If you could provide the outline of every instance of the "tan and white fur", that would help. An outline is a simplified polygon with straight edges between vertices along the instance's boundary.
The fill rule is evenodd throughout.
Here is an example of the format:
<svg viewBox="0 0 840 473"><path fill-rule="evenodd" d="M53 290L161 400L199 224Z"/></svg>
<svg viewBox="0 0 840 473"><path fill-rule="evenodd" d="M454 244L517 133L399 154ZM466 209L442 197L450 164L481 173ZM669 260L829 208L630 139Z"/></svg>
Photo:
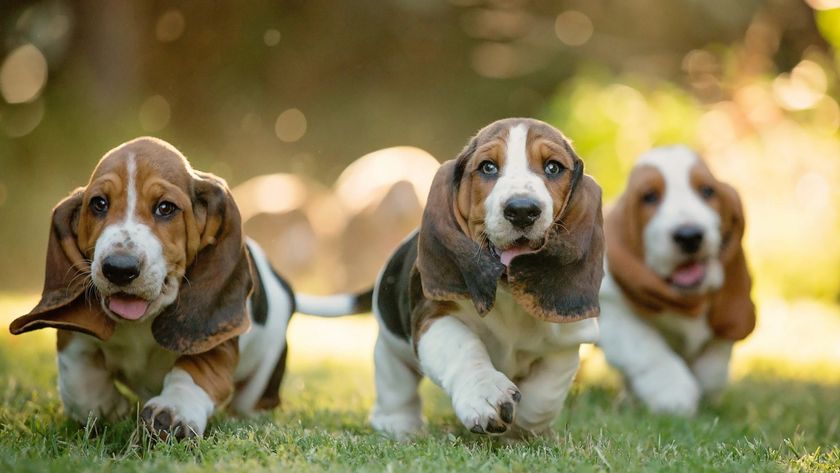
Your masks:
<svg viewBox="0 0 840 473"><path fill-rule="evenodd" d="M58 328L58 388L67 415L82 423L97 419L112 421L130 416L134 405L117 389L115 382L121 382L141 400L141 420L155 435L182 437L203 436L210 415L229 404L239 414L247 415L279 404L279 386L285 368L286 328L296 303L290 287L275 274L261 248L241 235L240 215L223 180L191 169L185 158L172 145L153 138L138 138L113 149L103 157L85 188L80 188L57 206L53 214L43 297L33 312L14 321L10 328L14 334L45 327Z"/></svg>
<svg viewBox="0 0 840 473"><path fill-rule="evenodd" d="M600 188L582 172L582 163L564 137L553 127L531 119L508 119L495 122L479 132L457 159L443 164L435 178L420 230L409 236L391 258L375 283L373 309L380 327L374 355L377 398L370 419L375 429L397 439L408 439L422 430L421 401L416 388L424 375L447 392L459 421L474 433L519 435L546 432L561 410L577 370L579 345L597 340L597 290L601 277L602 235L600 213ZM561 286L553 273L539 281L524 273L544 263L577 283Z"/></svg>
<svg viewBox="0 0 840 473"><path fill-rule="evenodd" d="M636 165L626 192L607 219L607 271L601 290L601 347L610 363L621 371L635 394L652 412L694 416L702 396L717 397L727 384L733 344L752 330L755 315L749 297L749 276L743 263L740 241L743 231L743 215L735 191L713 178L696 153L682 145L654 149L642 155ZM727 285L732 285L732 291L721 290ZM725 264L735 268L728 274ZM693 241L685 242L686 232ZM723 256L724 251L736 256Z"/></svg>

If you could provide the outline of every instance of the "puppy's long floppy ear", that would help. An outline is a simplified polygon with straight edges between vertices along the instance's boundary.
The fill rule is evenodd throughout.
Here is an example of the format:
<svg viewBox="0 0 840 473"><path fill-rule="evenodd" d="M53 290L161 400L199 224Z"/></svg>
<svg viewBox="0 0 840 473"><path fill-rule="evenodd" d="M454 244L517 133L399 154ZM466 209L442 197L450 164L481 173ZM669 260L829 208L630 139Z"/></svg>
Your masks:
<svg viewBox="0 0 840 473"><path fill-rule="evenodd" d="M114 322L105 315L95 297L87 301L85 294L90 268L77 245L77 230L84 189L79 188L57 205L53 211L47 252L45 278L41 299L35 308L28 314L18 318L10 324L10 331L13 335L47 327L75 331L91 335L103 340L109 339L114 329Z"/></svg>
<svg viewBox="0 0 840 473"><path fill-rule="evenodd" d="M197 244L197 249L192 262L188 267L176 302L167 307L153 322L152 331L156 341L166 348L182 354L202 353L226 340L244 333L250 326L246 304L253 285L251 264L247 254L242 233L241 217L229 190L224 181L210 174L195 172L193 187L193 207L185 218L194 220L186 225L195 229L194 235L187 235L188 247Z"/></svg>
<svg viewBox="0 0 840 473"><path fill-rule="evenodd" d="M603 273L604 236L600 186L590 177L583 174L583 162L576 156L570 191L541 249L534 253L520 255L510 263L508 282L512 292L522 305L535 317L552 322L569 322L598 316L600 312L598 296Z"/></svg>
<svg viewBox="0 0 840 473"><path fill-rule="evenodd" d="M504 270L504 265L490 253L489 249L481 247L468 236L466 224L456 206L456 196L465 164L477 147L474 139L456 160L445 162L435 175L423 215L419 235L417 265L425 297L432 300L471 299L479 314L485 315L493 308L498 280Z"/></svg>
<svg viewBox="0 0 840 473"><path fill-rule="evenodd" d="M699 316L706 308L706 299L701 296L692 296L681 294L672 288L645 264L641 237L643 229L637 213L639 196L629 187L616 203L605 219L605 228L607 247L606 252L609 271L628 301L641 313L649 316L657 314L667 309L686 315Z"/></svg>
<svg viewBox="0 0 840 473"><path fill-rule="evenodd" d="M724 269L724 286L713 295L709 318L709 322L716 336L732 340L740 340L746 338L754 328L756 320L755 308L750 295L752 283L742 245L745 224L744 211L736 190L727 184L719 183L717 192L721 200L721 226L722 240L720 259Z"/></svg>

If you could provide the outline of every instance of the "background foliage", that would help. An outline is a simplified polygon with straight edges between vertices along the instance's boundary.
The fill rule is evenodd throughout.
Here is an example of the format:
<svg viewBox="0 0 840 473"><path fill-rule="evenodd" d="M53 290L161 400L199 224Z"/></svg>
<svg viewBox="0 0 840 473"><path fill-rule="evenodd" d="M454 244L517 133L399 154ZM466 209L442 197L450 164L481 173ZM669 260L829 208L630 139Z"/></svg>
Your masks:
<svg viewBox="0 0 840 473"><path fill-rule="evenodd" d="M840 15L833 0L713 1L636 0L631 2L519 0L415 0L202 2L157 0L145 2L14 0L0 4L0 55L4 72L0 77L0 268L0 288L30 292L39 289L49 208L74 187L83 184L99 157L110 148L137 135L154 134L175 143L199 168L220 174L234 185L260 174L291 172L325 188L357 157L386 146L411 145L427 150L441 162L454 156L469 136L486 123L505 116L538 116L565 130L610 198L621 191L625 174L638 153L657 143L688 142L706 154L716 172L743 190L750 220L749 249L753 264L760 272L759 287L790 297L836 298L840 292L840 217L838 213L838 127L840 123L835 46L840 45ZM303 277L290 269L292 280L304 288L326 291L349 285L317 283L322 277ZM368 279L345 268L347 278Z"/></svg>

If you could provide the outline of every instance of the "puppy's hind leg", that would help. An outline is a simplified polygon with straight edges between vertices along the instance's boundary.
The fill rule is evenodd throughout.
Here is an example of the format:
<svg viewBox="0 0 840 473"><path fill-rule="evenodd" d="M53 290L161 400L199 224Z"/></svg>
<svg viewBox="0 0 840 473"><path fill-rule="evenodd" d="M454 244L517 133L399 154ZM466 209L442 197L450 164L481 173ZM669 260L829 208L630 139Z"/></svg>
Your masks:
<svg viewBox="0 0 840 473"><path fill-rule="evenodd" d="M387 328L381 327L376 343L374 355L375 369L376 400L371 416L371 425L377 430L398 440L405 440L419 432L423 425L421 414L421 402L418 391L418 387L421 377L410 361L411 347L408 343L387 339L388 335L381 332ZM406 346L394 346L399 343Z"/></svg>

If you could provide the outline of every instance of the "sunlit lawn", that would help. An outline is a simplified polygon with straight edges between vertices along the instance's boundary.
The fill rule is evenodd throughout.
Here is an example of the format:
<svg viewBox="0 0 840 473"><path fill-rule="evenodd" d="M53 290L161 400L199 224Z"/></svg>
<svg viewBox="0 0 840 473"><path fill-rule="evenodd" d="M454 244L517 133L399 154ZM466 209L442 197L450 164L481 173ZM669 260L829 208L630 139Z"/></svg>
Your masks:
<svg viewBox="0 0 840 473"><path fill-rule="evenodd" d="M742 471L840 471L840 313L835 309L813 304L788 305L772 301L762 303L763 317L758 335L738 349L734 384L719 406L705 406L698 418L691 421L647 415L619 386L617 375L606 369L599 354L588 349L581 379L551 437L511 445L470 434L459 425L441 391L427 383L424 387L425 413L430 422L428 436L406 445L382 439L367 426L366 418L373 399L371 348L376 328L368 316L333 321L296 317L290 337L290 369L283 388L283 408L248 421L221 414L211 423L206 438L195 443L151 443L135 429L135 420L124 421L97 435L64 419L55 386L54 334L49 331L17 337L0 334L0 471L94 471L117 468L133 471L261 470L282 471L450 470L489 471L601 470ZM6 326L12 315L30 308L32 297L0 297L0 321Z"/></svg>

